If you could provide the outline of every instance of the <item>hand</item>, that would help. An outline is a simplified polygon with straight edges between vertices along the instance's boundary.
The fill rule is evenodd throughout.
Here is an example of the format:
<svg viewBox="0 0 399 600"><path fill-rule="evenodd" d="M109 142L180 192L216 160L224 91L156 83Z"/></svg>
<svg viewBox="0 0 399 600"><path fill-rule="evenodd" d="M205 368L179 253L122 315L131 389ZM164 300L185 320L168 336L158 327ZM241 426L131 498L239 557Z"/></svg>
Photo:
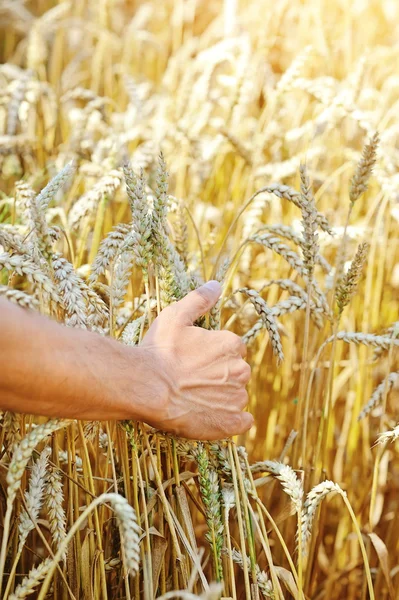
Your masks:
<svg viewBox="0 0 399 600"><path fill-rule="evenodd" d="M250 378L251 369L244 359L246 355L246 347L238 336L228 331L210 331L192 325L196 320L210 310L216 303L222 291L219 282L212 281L189 293L185 298L163 310L149 329L140 348L150 355L154 370L163 380L166 386L165 401L149 410L147 422L161 430L168 431L183 437L202 440L220 439L247 431L253 425L253 416L243 410L249 401L245 387Z"/></svg>

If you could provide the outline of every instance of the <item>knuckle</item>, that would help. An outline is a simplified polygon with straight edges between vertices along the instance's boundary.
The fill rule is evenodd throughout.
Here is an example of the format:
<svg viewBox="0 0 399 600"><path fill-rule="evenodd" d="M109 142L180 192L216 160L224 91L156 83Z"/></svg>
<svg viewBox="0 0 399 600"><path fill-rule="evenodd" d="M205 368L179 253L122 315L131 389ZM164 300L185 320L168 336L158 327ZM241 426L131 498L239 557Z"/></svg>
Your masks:
<svg viewBox="0 0 399 600"><path fill-rule="evenodd" d="M221 332L220 330L220 335L224 340L229 342L230 344L235 335L235 334L230 331L226 330L222 330Z"/></svg>
<svg viewBox="0 0 399 600"><path fill-rule="evenodd" d="M233 347L239 351L241 351L243 344L240 337L237 335L233 333L232 336L231 342Z"/></svg>
<svg viewBox="0 0 399 600"><path fill-rule="evenodd" d="M240 360L239 369L237 377L237 381L244 386L248 383L251 377L251 368L248 363L243 360Z"/></svg>
<svg viewBox="0 0 399 600"><path fill-rule="evenodd" d="M252 370L250 366L247 362L244 361L244 368L243 366L246 382L249 382L251 378L252 372Z"/></svg>
<svg viewBox="0 0 399 600"><path fill-rule="evenodd" d="M240 350L242 345L242 342L240 337L234 333L229 331L222 331L221 334L222 335L224 340L229 347L235 350Z"/></svg>

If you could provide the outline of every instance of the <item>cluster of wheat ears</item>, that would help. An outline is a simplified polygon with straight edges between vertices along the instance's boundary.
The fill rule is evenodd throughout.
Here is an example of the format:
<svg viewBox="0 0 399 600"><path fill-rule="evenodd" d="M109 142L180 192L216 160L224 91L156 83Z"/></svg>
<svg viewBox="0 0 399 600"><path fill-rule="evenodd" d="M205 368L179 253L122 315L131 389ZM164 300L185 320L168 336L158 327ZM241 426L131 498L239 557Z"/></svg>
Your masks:
<svg viewBox="0 0 399 600"><path fill-rule="evenodd" d="M0 438L0 598L18 600L33 594L40 600L202 598L383 599L396 599L399 585L399 459L393 443L399 438L397 422L399 251L399 150L398 5L388 1L328 2L168 0L162 2L117 0L0 0L0 294L28 310L37 310L67 326L86 329L137 346L158 312L212 277L223 283L223 298L198 326L235 331L247 342L252 373L248 396L256 426L242 439L207 443L177 439L137 422L87 422L40 419L8 412L2 415Z"/></svg>

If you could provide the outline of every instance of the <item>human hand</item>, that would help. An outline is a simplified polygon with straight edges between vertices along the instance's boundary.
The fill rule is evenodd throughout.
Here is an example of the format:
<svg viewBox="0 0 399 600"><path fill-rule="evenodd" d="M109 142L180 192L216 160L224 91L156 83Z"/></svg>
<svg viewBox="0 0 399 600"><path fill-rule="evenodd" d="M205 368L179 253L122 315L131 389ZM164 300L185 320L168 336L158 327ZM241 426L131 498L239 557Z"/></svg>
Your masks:
<svg viewBox="0 0 399 600"><path fill-rule="evenodd" d="M151 361L153 370L162 380L167 389L160 395L163 399L154 406L149 406L147 422L161 430L168 431L183 437L202 440L211 440L224 438L247 431L254 424L252 415L243 411L249 399L245 387L250 378L251 369L245 361L246 347L238 336L228 331L211 331L192 325L196 320L210 310L216 303L221 293L221 287L218 282L212 281L189 293L186 297L163 310L149 329L140 347L147 355Z"/></svg>

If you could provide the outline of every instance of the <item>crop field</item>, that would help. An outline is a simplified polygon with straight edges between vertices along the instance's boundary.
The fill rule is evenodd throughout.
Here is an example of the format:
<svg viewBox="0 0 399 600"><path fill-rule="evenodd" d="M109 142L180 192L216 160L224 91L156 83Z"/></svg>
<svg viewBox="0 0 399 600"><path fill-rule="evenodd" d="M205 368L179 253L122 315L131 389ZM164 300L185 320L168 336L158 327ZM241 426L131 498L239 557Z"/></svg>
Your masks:
<svg viewBox="0 0 399 600"><path fill-rule="evenodd" d="M0 432L0 597L4 600L88 600L217 599L396 600L399 596L399 2L393 0L0 0L0 294L29 313L35 310L69 328L85 329L132 347L140 345L157 314L211 278L222 283L222 299L195 325L212 330L231 330L245 341L252 373L247 390L254 427L233 439L202 441L184 439L135 421L84 421L2 412ZM8 369L0 330L0 370Z"/></svg>

